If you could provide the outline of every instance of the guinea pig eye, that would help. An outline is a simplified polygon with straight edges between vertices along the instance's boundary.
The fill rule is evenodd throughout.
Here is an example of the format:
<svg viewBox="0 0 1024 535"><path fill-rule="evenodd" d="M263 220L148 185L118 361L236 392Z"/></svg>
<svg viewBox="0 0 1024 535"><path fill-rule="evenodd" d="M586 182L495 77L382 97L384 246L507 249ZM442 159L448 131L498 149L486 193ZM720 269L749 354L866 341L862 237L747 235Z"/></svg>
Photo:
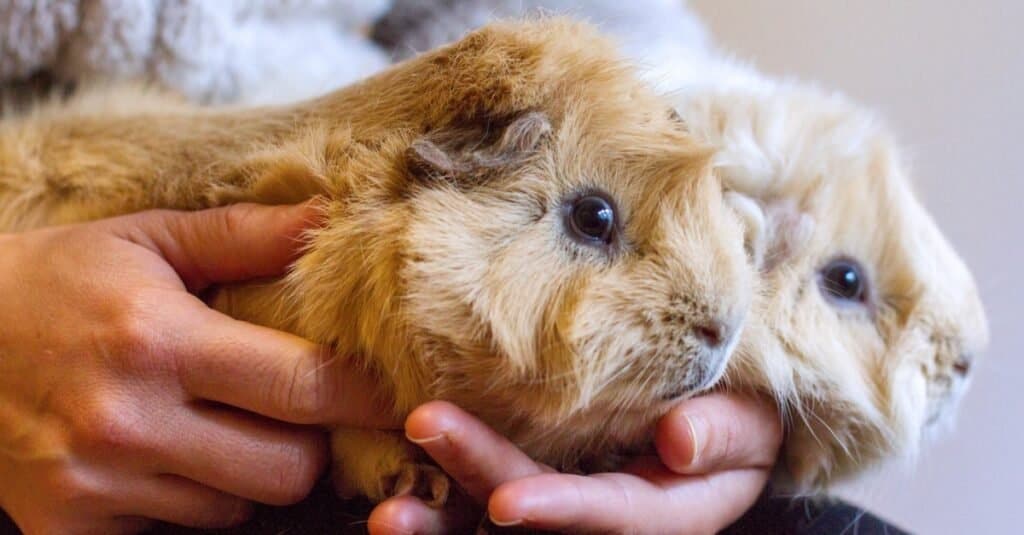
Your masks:
<svg viewBox="0 0 1024 535"><path fill-rule="evenodd" d="M570 205L567 215L568 227L575 237L585 243L600 244L607 244L611 242L612 237L616 222L615 210L610 201L599 195L592 194L581 197Z"/></svg>
<svg viewBox="0 0 1024 535"><path fill-rule="evenodd" d="M866 295L866 288L867 282L862 268L854 261L846 259L837 259L829 263L821 270L819 284L824 294L829 297L836 300L854 302L864 302Z"/></svg>

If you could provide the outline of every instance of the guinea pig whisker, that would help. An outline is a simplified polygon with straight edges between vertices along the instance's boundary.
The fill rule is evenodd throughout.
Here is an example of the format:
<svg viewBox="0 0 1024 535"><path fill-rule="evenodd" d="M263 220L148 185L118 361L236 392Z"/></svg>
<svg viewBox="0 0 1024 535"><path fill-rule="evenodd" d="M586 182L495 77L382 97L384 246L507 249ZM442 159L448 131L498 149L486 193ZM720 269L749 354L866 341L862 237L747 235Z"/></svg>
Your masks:
<svg viewBox="0 0 1024 535"><path fill-rule="evenodd" d="M806 411L802 405L798 405L795 412L803 423L803 427L809 432L813 440L822 448L826 448L825 444L817 434L807 417Z"/></svg>
<svg viewBox="0 0 1024 535"><path fill-rule="evenodd" d="M835 442L843 451L845 455L852 458L853 454L849 447L848 441L842 439L828 423L816 413L811 412L813 417L826 429L835 440Z"/></svg>

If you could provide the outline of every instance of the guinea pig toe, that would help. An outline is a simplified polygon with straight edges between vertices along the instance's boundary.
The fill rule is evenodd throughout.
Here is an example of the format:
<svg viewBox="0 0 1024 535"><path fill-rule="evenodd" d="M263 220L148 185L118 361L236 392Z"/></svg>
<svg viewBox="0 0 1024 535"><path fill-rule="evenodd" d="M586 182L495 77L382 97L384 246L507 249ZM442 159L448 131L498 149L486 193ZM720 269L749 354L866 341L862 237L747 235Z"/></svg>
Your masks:
<svg viewBox="0 0 1024 535"><path fill-rule="evenodd" d="M402 496L409 495L417 497L432 508L442 508L447 501L451 485L448 475L436 466L419 463L411 463L403 466L398 473L392 477L391 496Z"/></svg>

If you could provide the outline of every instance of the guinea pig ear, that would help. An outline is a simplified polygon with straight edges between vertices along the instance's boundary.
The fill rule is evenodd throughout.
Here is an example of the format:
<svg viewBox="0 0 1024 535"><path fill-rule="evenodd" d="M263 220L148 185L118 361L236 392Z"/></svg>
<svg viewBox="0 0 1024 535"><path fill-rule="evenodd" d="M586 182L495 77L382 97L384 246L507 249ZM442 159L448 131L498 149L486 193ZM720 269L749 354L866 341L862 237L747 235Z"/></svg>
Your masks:
<svg viewBox="0 0 1024 535"><path fill-rule="evenodd" d="M752 262L761 271L768 272L787 260L800 253L813 232L814 224L812 218L800 210L794 201L785 200L762 201L730 189L723 194L724 201L731 207L744 223L744 232L745 248Z"/></svg>
<svg viewBox="0 0 1024 535"><path fill-rule="evenodd" d="M748 255L754 265L760 267L763 263L767 246L768 224L762 206L753 198L735 191L725 191L723 198L727 205L731 207L744 223L744 245Z"/></svg>
<svg viewBox="0 0 1024 535"><path fill-rule="evenodd" d="M434 132L414 141L407 150L407 168L413 176L429 182L441 179L458 186L468 186L481 183L493 172L522 164L535 154L541 143L552 133L552 126L546 115L540 112L528 112L515 118L495 134L493 124L483 123L470 127Z"/></svg>
<svg viewBox="0 0 1024 535"><path fill-rule="evenodd" d="M428 138L421 138L412 142L406 154L408 170L414 177L431 180L454 178L458 174L463 172L462 163L454 159L449 152Z"/></svg>
<svg viewBox="0 0 1024 535"><path fill-rule="evenodd" d="M765 218L767 223L766 246L763 262L761 266L762 271L770 271L779 265L800 254L809 241L814 231L815 225L814 219L800 208L795 201L788 199L782 199L765 202Z"/></svg>
<svg viewBox="0 0 1024 535"><path fill-rule="evenodd" d="M668 111L668 116L671 121L677 123L683 131L689 131L689 126L683 118L675 107L670 107Z"/></svg>
<svg viewBox="0 0 1024 535"><path fill-rule="evenodd" d="M494 156L508 158L527 157L535 152L543 140L551 134L552 126L545 113L534 111L524 114L512 121L505 129L500 140L494 148Z"/></svg>

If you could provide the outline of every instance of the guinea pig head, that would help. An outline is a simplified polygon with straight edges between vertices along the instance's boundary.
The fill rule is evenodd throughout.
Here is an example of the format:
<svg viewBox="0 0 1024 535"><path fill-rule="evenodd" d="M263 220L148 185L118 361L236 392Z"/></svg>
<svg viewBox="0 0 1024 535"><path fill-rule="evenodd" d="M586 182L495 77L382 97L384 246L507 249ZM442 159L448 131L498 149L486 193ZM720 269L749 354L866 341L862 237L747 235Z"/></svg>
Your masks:
<svg viewBox="0 0 1024 535"><path fill-rule="evenodd" d="M420 140L412 146L413 160L429 182L409 202L410 218L405 240L409 258L402 268L404 309L417 342L420 370L431 379L425 391L475 412L539 458L563 467L643 442L652 421L674 401L714 385L721 376L738 339L750 300L753 272L744 254L741 224L722 202L720 182L707 170L707 152L638 100L616 105L594 104L526 113L511 120L495 141L479 149L479 138Z"/></svg>
<svg viewBox="0 0 1024 535"><path fill-rule="evenodd" d="M306 319L300 333L363 357L393 395L399 415L430 399L447 399L478 415L541 461L568 468L649 442L651 424L676 401L712 386L720 379L737 342L751 299L755 272L744 249L743 225L723 201L721 182L709 171L709 151L680 129L663 102L622 72L607 70L582 80L565 78L549 100L532 109L441 126L410 137L384 189L331 205L328 225L314 235L310 250L297 264L291 279Z"/></svg>
<svg viewBox="0 0 1024 535"><path fill-rule="evenodd" d="M799 490L809 490L852 475L888 457L914 457L931 431L950 420L968 381L974 359L988 342L985 316L970 273L913 194L893 141L871 116L840 97L797 86L780 86L768 92L725 91L687 97L678 111L694 135L719 148L714 162L728 189L755 200L763 207L766 239L762 264L762 291L755 300L744 337L726 384L753 386L774 394L782 403L788 426L784 455L785 478Z"/></svg>

